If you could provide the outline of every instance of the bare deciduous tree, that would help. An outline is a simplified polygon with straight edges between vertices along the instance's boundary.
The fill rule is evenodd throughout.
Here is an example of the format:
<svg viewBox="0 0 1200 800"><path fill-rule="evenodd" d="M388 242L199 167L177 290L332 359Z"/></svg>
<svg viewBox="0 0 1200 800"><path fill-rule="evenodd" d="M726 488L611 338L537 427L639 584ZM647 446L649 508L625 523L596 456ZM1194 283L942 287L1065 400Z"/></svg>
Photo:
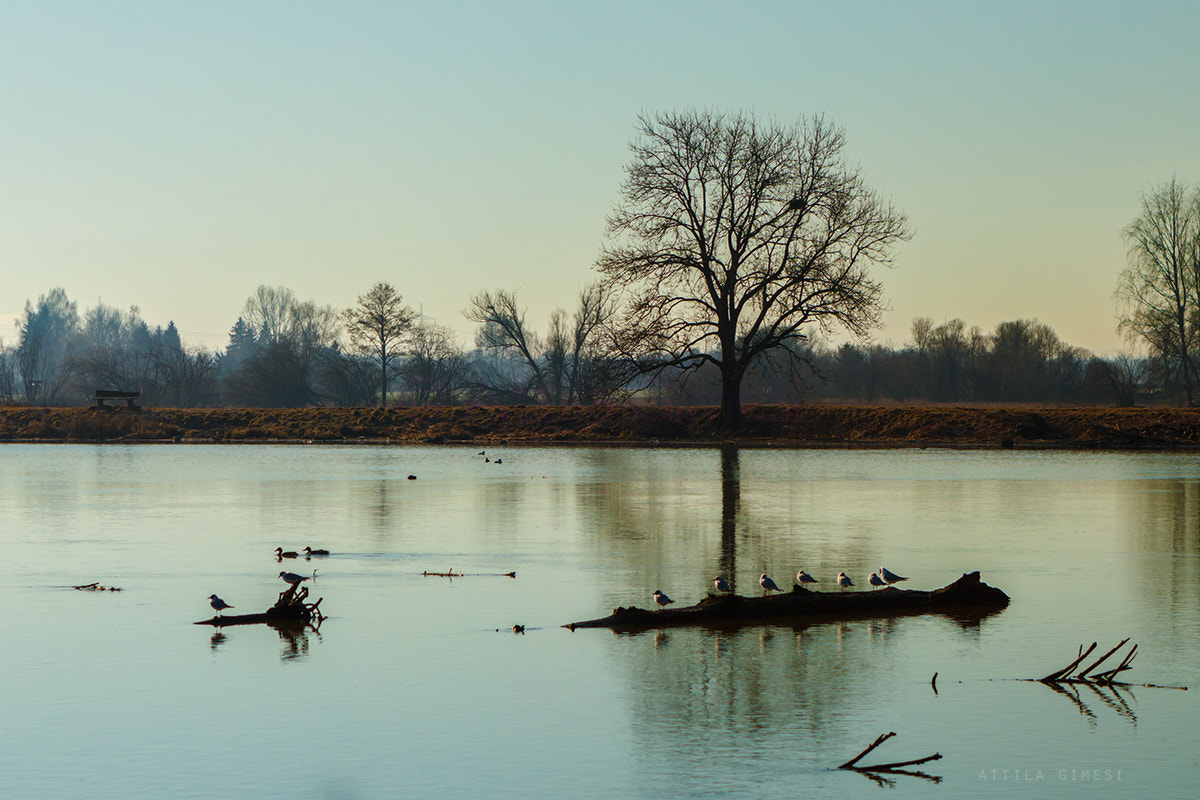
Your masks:
<svg viewBox="0 0 1200 800"><path fill-rule="evenodd" d="M528 370L524 380L509 376L504 387L492 387L518 398L546 398L549 393L538 350L537 336L526 328L524 310L519 308L515 293L503 290L479 292L471 300L471 307L464 312L466 318L481 325L476 346L502 356L518 360Z"/></svg>
<svg viewBox="0 0 1200 800"><path fill-rule="evenodd" d="M1122 272L1116 295L1120 308L1119 327L1131 341L1147 344L1160 364L1160 370L1168 384L1181 385L1186 403L1194 406L1197 377L1197 340L1200 323L1200 186L1190 192L1186 185L1174 179L1142 199L1142 214L1123 231L1129 246L1129 266Z"/></svg>
<svg viewBox="0 0 1200 800"><path fill-rule="evenodd" d="M872 265L890 263L892 247L909 236L905 216L867 187L857 170L844 163L844 132L818 116L789 126L760 123L749 115L691 111L640 117L619 204L608 222L609 239L596 263L609 288L628 293L622 340L627 350L655 367L671 365L691 369L710 362L721 371L722 419L731 426L741 421L741 380L761 355L803 340L805 325L828 330L843 328L862 336L878 324L882 287L869 275Z"/></svg>
<svg viewBox="0 0 1200 800"><path fill-rule="evenodd" d="M519 308L515 293L505 291L483 292L475 296L465 316L481 325L476 345L500 357L500 362L490 371L478 376L489 385L480 387L488 394L522 402L565 404L601 402L619 394L629 377L628 371L621 369L621 362L607 345L606 330L615 312L612 292L601 284L591 284L580 292L577 308L572 316L560 309L552 313L544 340L526 326L523 310Z"/></svg>
<svg viewBox="0 0 1200 800"><path fill-rule="evenodd" d="M254 333L260 343L268 345L286 338L291 321L291 312L296 303L294 292L290 288L260 285L252 296L248 298L243 308L242 317Z"/></svg>
<svg viewBox="0 0 1200 800"><path fill-rule="evenodd" d="M410 401L415 405L451 405L458 401L458 395L467 385L470 369L464 352L456 342L453 332L447 327L427 323L413 327L411 352L399 369Z"/></svg>
<svg viewBox="0 0 1200 800"><path fill-rule="evenodd" d="M343 315L353 348L377 361L380 372L380 407L387 405L388 376L389 368L402 351L405 338L410 330L416 315L411 308L403 303L401 295L388 283L381 282L375 284L368 292L360 296L355 306L345 311Z"/></svg>

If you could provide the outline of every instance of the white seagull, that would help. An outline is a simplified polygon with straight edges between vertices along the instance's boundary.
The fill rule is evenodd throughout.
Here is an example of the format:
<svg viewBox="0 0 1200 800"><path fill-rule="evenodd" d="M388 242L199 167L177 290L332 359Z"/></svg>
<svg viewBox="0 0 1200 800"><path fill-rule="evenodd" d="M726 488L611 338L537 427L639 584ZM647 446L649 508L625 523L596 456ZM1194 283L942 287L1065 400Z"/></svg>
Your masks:
<svg viewBox="0 0 1200 800"><path fill-rule="evenodd" d="M221 611L228 608L234 608L216 595L213 594L209 596L210 604L213 609L217 611L219 616Z"/></svg>
<svg viewBox="0 0 1200 800"><path fill-rule="evenodd" d="M869 585L876 587L883 587L887 585L885 581L876 573L871 573L868 579Z"/></svg>
<svg viewBox="0 0 1200 800"><path fill-rule="evenodd" d="M664 607L669 604L675 602L660 590L656 590L653 594L653 599L660 607Z"/></svg>
<svg viewBox="0 0 1200 800"><path fill-rule="evenodd" d="M293 573L285 571L281 571L278 576L286 582L294 585L310 579L310 577L315 577L315 570L313 576L303 576Z"/></svg>
<svg viewBox="0 0 1200 800"><path fill-rule="evenodd" d="M778 592L780 590L773 580L764 573L760 575L759 582L764 591L765 592L774 591Z"/></svg>
<svg viewBox="0 0 1200 800"><path fill-rule="evenodd" d="M801 585L808 583L814 583L819 581L801 568L796 575L796 582Z"/></svg>
<svg viewBox="0 0 1200 800"><path fill-rule="evenodd" d="M881 566L879 572L879 574L886 583L890 585L900 581L908 580L908 577L903 577L895 574Z"/></svg>
<svg viewBox="0 0 1200 800"><path fill-rule="evenodd" d="M724 593L730 593L731 591L730 587L726 580L721 576L717 576L713 581L715 589L719 592Z"/></svg>
<svg viewBox="0 0 1200 800"><path fill-rule="evenodd" d="M843 588L853 586L851 579L843 572L839 572L836 579L838 585Z"/></svg>

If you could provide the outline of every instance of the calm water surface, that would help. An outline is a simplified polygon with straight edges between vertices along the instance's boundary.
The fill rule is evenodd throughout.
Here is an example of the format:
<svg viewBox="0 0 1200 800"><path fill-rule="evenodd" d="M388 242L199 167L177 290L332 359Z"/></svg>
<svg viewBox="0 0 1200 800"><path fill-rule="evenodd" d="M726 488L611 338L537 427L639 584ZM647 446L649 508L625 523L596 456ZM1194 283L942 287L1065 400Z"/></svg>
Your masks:
<svg viewBox="0 0 1200 800"><path fill-rule="evenodd" d="M1193 797L1200 779L1200 456L1176 455L923 451L762 451L518 448L488 450L504 464L485 463L475 447L102 446L0 445L0 796L18 798L746 797ZM559 627L631 604L646 606L657 587L686 605L704 596L716 574L732 575L741 594L758 594L757 575L764 570L785 586L800 566L827 582L841 570L860 583L881 564L910 577L907 588L937 588L976 568L1014 599L1008 610L971 623L933 616L818 624L622 634ZM313 589L329 617L318 631L288 638L262 625L214 630L191 623L212 616L206 597L215 591L242 612L262 611L275 600L280 569L318 573ZM1071 661L1080 643L1114 644L1128 635L1141 646L1129 680L1191 687L1064 695L1027 681ZM890 789L835 767L887 730L899 734L871 756L889 762L943 753L923 768L942 783L901 776ZM272 550L308 545L335 551L327 560L275 562ZM120 593L77 592L68 587L94 581L121 587ZM472 576L452 581L420 574L452 568Z"/></svg>

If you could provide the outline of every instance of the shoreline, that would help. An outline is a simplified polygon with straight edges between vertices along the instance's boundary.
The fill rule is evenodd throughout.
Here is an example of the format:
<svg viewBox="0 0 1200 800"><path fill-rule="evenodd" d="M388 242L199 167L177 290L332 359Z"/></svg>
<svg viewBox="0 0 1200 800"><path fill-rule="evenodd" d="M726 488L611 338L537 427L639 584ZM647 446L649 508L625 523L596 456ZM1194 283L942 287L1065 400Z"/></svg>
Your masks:
<svg viewBox="0 0 1200 800"><path fill-rule="evenodd" d="M557 445L684 447L734 445L750 448L909 448L1129 450L1181 451L1200 450L1200 408L1074 408L1070 407L761 405L744 407L745 423L734 432L720 428L718 407L638 406L485 406L269 409L197 409L101 407L0 407L0 443L150 443L434 445Z"/></svg>

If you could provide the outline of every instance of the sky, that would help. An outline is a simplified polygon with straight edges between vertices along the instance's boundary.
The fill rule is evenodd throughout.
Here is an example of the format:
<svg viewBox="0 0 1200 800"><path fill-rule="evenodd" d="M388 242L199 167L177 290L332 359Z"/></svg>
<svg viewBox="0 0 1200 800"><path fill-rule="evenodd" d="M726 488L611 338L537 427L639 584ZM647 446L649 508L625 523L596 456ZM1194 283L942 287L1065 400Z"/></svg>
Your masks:
<svg viewBox="0 0 1200 800"><path fill-rule="evenodd" d="M593 2L342 2L227 0L189 2L0 0L0 340L13 345L24 304L61 286L79 306L137 307L151 326L175 322L185 343L221 349L246 300L259 285L288 286L300 299L344 309L379 280L391 283L415 309L472 343L474 326L461 315L483 289L515 290L534 330L543 330L554 308L573 309L579 290L598 277L593 268L618 192L638 114L691 109L746 112L785 123L818 114L846 129L846 156L873 188L907 215L915 235L878 274L889 307L872 341L898 346L908 340L913 318L956 319L988 331L1004 320L1039 319L1069 344L1103 355L1121 351L1113 295L1128 250L1120 231L1139 215L1142 196L1173 178L1200 186L1200 2L965 2L723 2L660 0Z"/></svg>

